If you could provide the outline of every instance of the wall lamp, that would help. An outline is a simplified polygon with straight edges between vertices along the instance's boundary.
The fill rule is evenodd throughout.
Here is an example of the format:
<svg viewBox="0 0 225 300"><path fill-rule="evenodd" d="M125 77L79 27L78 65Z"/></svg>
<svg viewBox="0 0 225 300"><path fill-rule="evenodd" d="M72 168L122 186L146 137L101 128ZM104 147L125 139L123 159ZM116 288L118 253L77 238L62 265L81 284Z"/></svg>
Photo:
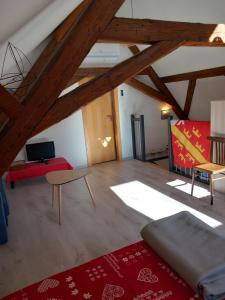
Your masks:
<svg viewBox="0 0 225 300"><path fill-rule="evenodd" d="M161 120L165 120L169 118L171 118L171 111L172 113L171 109L162 109L161 112Z"/></svg>

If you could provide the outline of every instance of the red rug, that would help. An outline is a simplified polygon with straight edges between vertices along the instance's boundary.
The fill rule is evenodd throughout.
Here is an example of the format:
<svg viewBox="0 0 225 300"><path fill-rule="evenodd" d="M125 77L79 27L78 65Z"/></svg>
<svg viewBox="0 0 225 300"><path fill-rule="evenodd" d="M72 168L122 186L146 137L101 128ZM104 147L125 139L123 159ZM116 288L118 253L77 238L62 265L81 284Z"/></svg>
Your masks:
<svg viewBox="0 0 225 300"><path fill-rule="evenodd" d="M128 299L135 300L161 300L165 299L176 300L203 300L197 296L189 286L150 248L142 241L118 250L108 255L103 256L80 266L51 277L17 292L2 299L13 300L67 300L71 299L120 300Z"/></svg>

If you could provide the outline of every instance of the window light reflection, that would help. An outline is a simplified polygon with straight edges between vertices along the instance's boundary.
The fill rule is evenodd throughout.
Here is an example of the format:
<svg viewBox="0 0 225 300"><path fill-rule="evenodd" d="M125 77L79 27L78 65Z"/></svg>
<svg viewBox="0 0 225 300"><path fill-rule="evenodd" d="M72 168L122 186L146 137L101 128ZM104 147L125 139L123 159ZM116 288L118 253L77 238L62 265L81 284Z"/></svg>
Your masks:
<svg viewBox="0 0 225 300"><path fill-rule="evenodd" d="M160 219L164 217L172 215L181 211L188 211L194 215L198 218L206 223L210 226L215 228L223 224L222 223L213 218L210 217L205 214L198 211L174 199L143 183L139 181L132 181L130 182L110 187L113 192L128 206L154 220Z"/></svg>

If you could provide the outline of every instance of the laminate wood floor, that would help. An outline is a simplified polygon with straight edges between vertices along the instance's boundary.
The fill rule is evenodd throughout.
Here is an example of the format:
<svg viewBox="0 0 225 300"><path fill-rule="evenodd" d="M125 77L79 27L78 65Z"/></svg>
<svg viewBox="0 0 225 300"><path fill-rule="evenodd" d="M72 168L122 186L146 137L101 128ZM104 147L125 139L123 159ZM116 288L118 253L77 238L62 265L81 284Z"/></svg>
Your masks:
<svg viewBox="0 0 225 300"><path fill-rule="evenodd" d="M59 226L57 222L57 207L51 208L51 187L43 177L16 183L15 191L7 188L7 193L11 210L8 229L9 239L8 244L0 246L0 297L4 296L17 290L54 274L76 266L95 258L137 241L141 239L140 230L152 219L159 218L174 212L171 207L178 207L184 204L212 218L219 231L225 232L225 195L216 192L215 204L211 208L209 197L204 195L207 186L202 185L202 189L198 187L201 198L191 196L178 188L190 189L190 180L172 173L153 164L130 160L131 161L111 162L97 165L91 168L91 173L88 177L90 185L94 194L96 205L96 210L93 208L89 194L83 181L79 180L62 186L63 210L62 219L63 225Z"/></svg>

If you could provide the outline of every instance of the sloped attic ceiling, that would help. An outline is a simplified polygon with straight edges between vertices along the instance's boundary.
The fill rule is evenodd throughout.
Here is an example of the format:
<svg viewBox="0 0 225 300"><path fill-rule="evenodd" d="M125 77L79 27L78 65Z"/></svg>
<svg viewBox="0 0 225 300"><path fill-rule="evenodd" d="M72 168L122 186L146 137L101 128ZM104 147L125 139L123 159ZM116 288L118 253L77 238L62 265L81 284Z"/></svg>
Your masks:
<svg viewBox="0 0 225 300"><path fill-rule="evenodd" d="M1 27L0 36L0 65L1 67L7 43L9 41L15 45L25 53L28 54L33 50L51 34L55 29L81 1L77 0L38 0L29 1L31 0L14 1L12 0L0 0L0 6L4 8L0 12L0 29ZM13 15L12 8L16 12L18 9L20 13ZM9 23L10 30L7 30L7 23ZM40 3L33 6L33 2ZM25 9L25 7L29 7L31 9ZM2 5L1 1L6 3ZM23 8L19 8L21 4Z"/></svg>
<svg viewBox="0 0 225 300"><path fill-rule="evenodd" d="M10 0L0 0L1 11L0 12L0 67L6 46L4 42L9 40L25 53L29 54L32 50L37 48L82 0L22 0L18 1ZM178 21L184 21L210 23L224 23L225 15L225 2L222 0L217 0L213 1L209 0L192 0L188 1L184 0L172 0L168 3L163 0L126 0L118 12L116 16L125 17L171 20ZM160 76L170 75L173 73L178 73L213 67L220 66L225 64L224 53L223 49L215 48L214 49L208 48L184 47L155 64ZM126 57L130 56L130 52L121 46L121 52L117 62L121 61ZM173 71L168 67L173 64ZM196 65L195 57L199 57ZM37 50L37 55L41 50ZM189 64L185 64L188 59ZM95 63L101 63L100 60Z"/></svg>
<svg viewBox="0 0 225 300"><path fill-rule="evenodd" d="M0 0L1 13L0 24L0 45L27 23L44 9L47 8L45 7L54 1L52 0L42 0L38 1L34 0L22 0L18 1Z"/></svg>
<svg viewBox="0 0 225 300"><path fill-rule="evenodd" d="M35 83L31 88L32 93L28 93L26 97L30 104L25 106L24 114L37 108L38 116L35 120L28 119L18 116L18 123L13 123L9 128L10 134L6 135L2 139L3 148L1 152L5 154L11 144L13 151L8 154L8 159L5 163L5 168L25 141L32 133L34 128L45 114L53 111L46 127L60 121L91 100L90 93L93 97L92 89L95 83L99 82L99 90L103 93L122 83L162 57L181 46L186 45L186 41L199 45L199 41L202 41L204 45L209 45L212 41L214 46L222 43L221 39L222 35L222 31L217 33L217 40L209 40L209 38L217 27L217 24L205 25L194 24L195 31L192 24L182 24L187 27L180 36L180 25L175 22L159 22L129 19L130 21L116 18L112 20L111 16L115 14L115 10L124 0L107 1L105 0L89 2L85 1L81 3L89 6L85 8L85 13L81 15L79 22L72 21L73 27L63 39L59 47L57 45L52 47L53 55L49 57L49 64L45 65ZM86 56L93 45L100 39L108 41L121 41L125 43L143 43L150 44L156 42L153 46L123 63L113 68L111 72L87 84L83 87L79 87L75 92L58 101L59 92L64 88L75 71ZM51 9L47 7L42 14L35 18L20 30L17 34L10 38L13 43L13 38L17 38L18 44L23 39L23 49L37 43L36 33L38 29L40 41L44 38L43 32L52 32L56 19L60 19L52 5L55 5L58 1L51 3ZM14 150L14 137L17 131L25 128L25 133L18 142L17 148ZM170 34L164 31L161 36L158 28L160 24L167 24L170 29ZM137 23L137 37L136 40L130 30L129 24L134 24ZM149 25L154 27L155 39L149 34ZM18 106L16 98L11 95L12 101L16 107ZM124 23L126 29L122 31L117 30L118 26L122 27ZM45 30L46 23L51 24L51 30ZM117 37L125 32L125 39ZM131 6L132 18L134 15L134 6ZM80 101L78 101L77 94L80 90ZM97 29L102 22L104 28ZM68 101L75 105L68 107ZM110 39L110 29L114 37ZM59 3L59 12L61 15L62 11ZM175 2L179 0L173 0L174 8L176 7ZM113 28L118 21L119 25L113 29ZM84 97L84 91L89 94ZM7 105L6 104L2 102L3 108ZM136 9L143 9L142 5ZM101 82L102 79L110 79ZM54 67L57 61L57 68ZM74 100L74 93L77 95ZM105 13L109 19L105 18ZM106 31L104 26L108 26ZM44 31L39 29L44 27ZM144 27L147 31L142 31ZM203 27L203 37L201 36ZM141 35L143 39L138 39ZM57 85L53 83L57 80ZM19 105L21 110L23 105ZM39 109L42 105L43 110ZM54 116L57 117L55 122ZM179 10L175 11L179 14ZM27 39L28 43L24 43ZM57 36L55 41L58 41ZM144 23L145 25L139 26Z"/></svg>

